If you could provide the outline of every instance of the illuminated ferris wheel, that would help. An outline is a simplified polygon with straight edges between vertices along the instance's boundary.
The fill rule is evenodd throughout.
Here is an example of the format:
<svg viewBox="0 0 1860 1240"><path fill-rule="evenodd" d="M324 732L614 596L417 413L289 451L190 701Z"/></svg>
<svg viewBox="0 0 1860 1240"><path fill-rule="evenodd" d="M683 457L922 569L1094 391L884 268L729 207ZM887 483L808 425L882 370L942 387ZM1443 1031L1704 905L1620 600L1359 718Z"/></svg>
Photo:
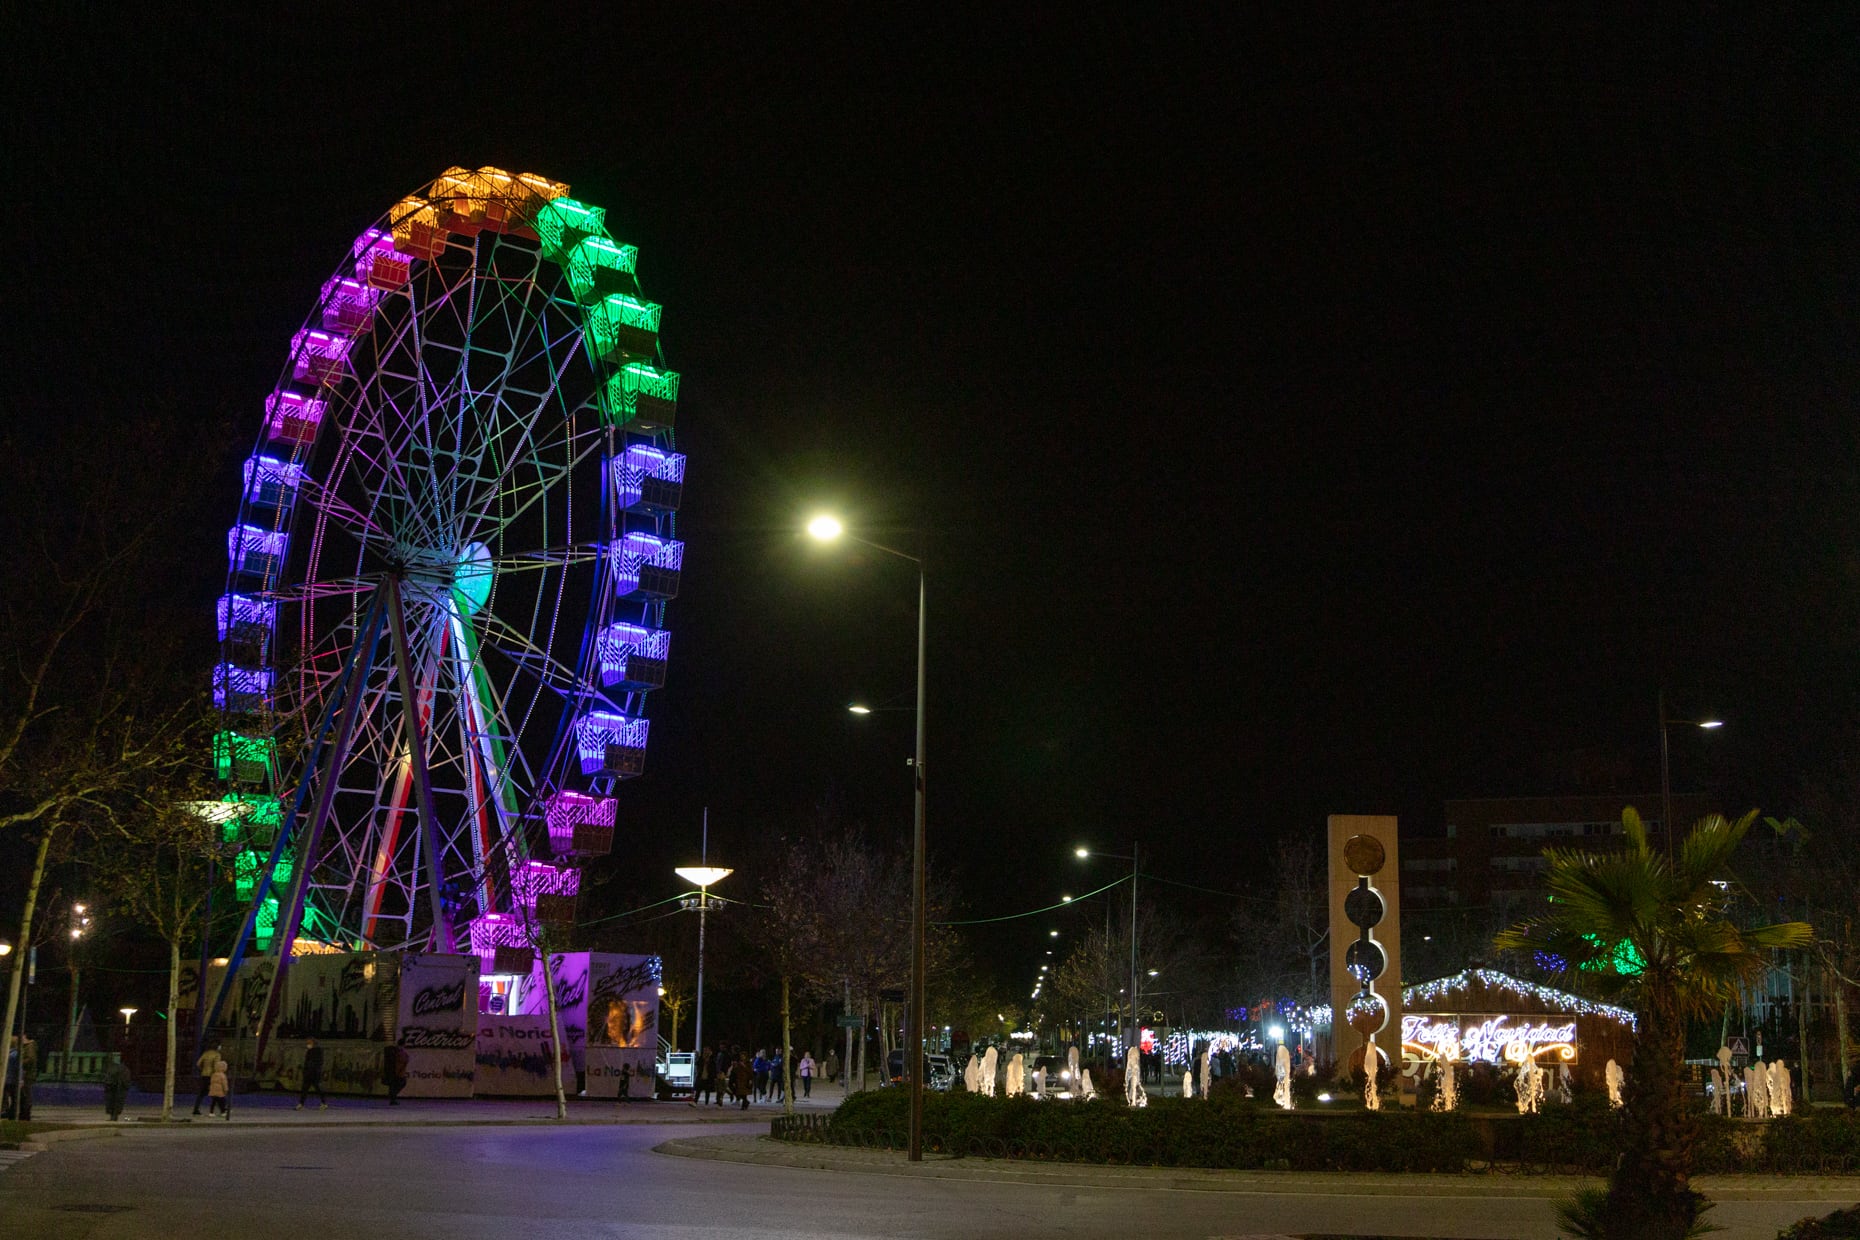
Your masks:
<svg viewBox="0 0 1860 1240"><path fill-rule="evenodd" d="M226 827L246 916L235 950L408 949L477 952L487 974L527 974L536 926L571 919L581 862L612 848L616 784L643 769L649 694L664 683L669 641L664 611L678 590L683 549L674 532L685 461L672 447L678 376L660 365L658 307L639 292L635 248L608 237L602 209L568 197L568 186L530 174L452 168L357 237L296 336L249 459L217 617L215 769L241 816Z"/></svg>

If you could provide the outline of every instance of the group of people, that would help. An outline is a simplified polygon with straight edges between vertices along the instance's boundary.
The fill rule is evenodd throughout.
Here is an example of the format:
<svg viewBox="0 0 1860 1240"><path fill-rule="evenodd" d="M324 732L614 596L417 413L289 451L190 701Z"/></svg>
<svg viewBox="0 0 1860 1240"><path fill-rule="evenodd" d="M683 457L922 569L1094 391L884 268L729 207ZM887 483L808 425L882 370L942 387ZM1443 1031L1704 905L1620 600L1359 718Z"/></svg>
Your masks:
<svg viewBox="0 0 1860 1240"><path fill-rule="evenodd" d="M695 1066L693 1106L709 1101L720 1107L724 1105L726 1096L746 1110L751 1101L781 1103L786 1097L786 1063L793 1053L760 1048L752 1053L746 1048L722 1044L714 1049L707 1046L700 1049ZM793 1066L794 1076L803 1098L811 1097L812 1079L822 1074L820 1065L808 1051ZM829 1053L828 1060L833 1072L837 1072L837 1060Z"/></svg>

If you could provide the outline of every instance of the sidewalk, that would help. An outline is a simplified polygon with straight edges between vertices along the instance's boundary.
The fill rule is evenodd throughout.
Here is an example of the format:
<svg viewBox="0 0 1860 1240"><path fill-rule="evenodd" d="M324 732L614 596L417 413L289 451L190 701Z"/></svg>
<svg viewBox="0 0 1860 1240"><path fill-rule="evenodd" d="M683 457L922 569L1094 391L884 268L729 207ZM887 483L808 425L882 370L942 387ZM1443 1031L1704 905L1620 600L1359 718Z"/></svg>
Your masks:
<svg viewBox="0 0 1860 1240"><path fill-rule="evenodd" d="M1494 1173L1469 1175L1319 1172L1299 1173L1052 1163L925 1154L922 1163L910 1164L902 1152L782 1142L763 1135L717 1134L674 1138L653 1148L655 1153L677 1157L794 1169L1006 1184L1289 1195L1563 1198L1579 1187L1600 1185L1600 1179ZM1697 1176L1693 1184L1715 1199L1728 1201L1801 1200L1848 1204L1860 1197L1860 1177L1820 1176Z"/></svg>
<svg viewBox="0 0 1860 1240"><path fill-rule="evenodd" d="M448 1099L402 1097L398 1105L390 1107L385 1097L330 1095L327 1109L319 1108L314 1097L298 1112L295 1092L246 1092L234 1096L231 1120L192 1114L194 1093L175 1094L175 1120L193 1125L218 1124L281 1126L380 1126L510 1125L556 1123L554 1097L528 1098ZM628 1100L582 1098L569 1095L567 1123L588 1125L688 1123L701 1124L765 1122L784 1111L778 1103L753 1103L745 1110L734 1104L694 1106L684 1101ZM103 1129L160 1123L161 1095L133 1090L121 1122L113 1125L105 1113L101 1085L41 1081L35 1086L32 1122ZM796 1099L796 1112L823 1113L835 1109L843 1098L839 1087L817 1081L811 1099Z"/></svg>

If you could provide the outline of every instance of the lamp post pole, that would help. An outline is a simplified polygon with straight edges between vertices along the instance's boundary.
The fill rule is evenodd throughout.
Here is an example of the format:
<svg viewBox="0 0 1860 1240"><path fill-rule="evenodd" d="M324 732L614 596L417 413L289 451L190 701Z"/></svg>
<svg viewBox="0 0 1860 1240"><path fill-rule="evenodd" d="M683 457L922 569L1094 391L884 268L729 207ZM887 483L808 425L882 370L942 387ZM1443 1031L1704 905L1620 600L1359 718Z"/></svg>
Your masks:
<svg viewBox="0 0 1860 1240"><path fill-rule="evenodd" d="M1094 857L1129 861L1132 867L1130 879L1131 895L1130 928L1129 983L1127 989L1131 1012L1130 1045L1136 1044L1139 1029L1138 1004L1139 1000L1138 969L1137 892L1140 846L1134 839L1130 855L1102 852L1081 846L1075 849L1075 856L1082 860ZM1108 958L1110 926L1110 901L1107 894L1106 952Z"/></svg>
<svg viewBox="0 0 1860 1240"><path fill-rule="evenodd" d="M831 542L844 537L863 546L910 562L917 567L919 579L914 756L912 763L914 790L912 901L912 973L905 1031L906 1080L909 1093L908 1161L922 1161L922 1127L924 1100L924 1047L926 991L926 727L927 570L923 555L912 555L849 533L837 518L823 515L814 517L807 525L808 533L818 541Z"/></svg>
<svg viewBox="0 0 1860 1240"><path fill-rule="evenodd" d="M696 1082L696 1072L701 1066L697 1062L704 1049L702 1037L706 924L708 901L708 888L733 873L732 869L708 866L708 808L704 810L701 862L697 867L676 867L675 873L698 887L699 936L694 1024L694 1090Z"/></svg>
<svg viewBox="0 0 1860 1240"><path fill-rule="evenodd" d="M1673 849L1673 829L1671 815L1670 769L1670 746L1664 689L1660 688L1658 695L1658 707L1660 722L1661 753L1662 828L1665 839L1665 851L1670 862Z"/></svg>
<svg viewBox="0 0 1860 1240"><path fill-rule="evenodd" d="M915 729L912 927L912 995L907 1017L907 1042L909 1049L910 1110L907 1160L921 1161L924 1100L924 1040L926 989L926 846L925 842L926 760L925 714L926 696L926 576L922 559L918 559L919 577L919 601Z"/></svg>
<svg viewBox="0 0 1860 1240"><path fill-rule="evenodd" d="M1658 691L1658 709L1661 739L1661 770L1662 828L1665 839L1665 849L1669 862L1672 858L1674 837L1676 832L1672 819L1670 776L1670 754L1669 727L1673 724L1688 724L1704 730L1713 730L1722 726L1722 721L1716 718L1678 719L1669 716L1664 689Z"/></svg>
<svg viewBox="0 0 1860 1240"><path fill-rule="evenodd" d="M1140 1037L1137 910L1138 860L1139 848L1133 839L1131 865L1130 989L1131 1021L1130 1040L1126 1047L1139 1045Z"/></svg>

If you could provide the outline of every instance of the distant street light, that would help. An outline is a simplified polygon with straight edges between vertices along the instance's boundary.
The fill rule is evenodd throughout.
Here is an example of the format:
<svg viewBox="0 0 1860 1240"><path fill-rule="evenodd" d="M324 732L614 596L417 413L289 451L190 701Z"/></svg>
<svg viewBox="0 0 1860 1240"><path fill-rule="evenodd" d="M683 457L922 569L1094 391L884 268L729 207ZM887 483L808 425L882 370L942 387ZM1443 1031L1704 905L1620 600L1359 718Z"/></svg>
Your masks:
<svg viewBox="0 0 1860 1240"><path fill-rule="evenodd" d="M833 542L843 538L880 552L915 564L919 576L914 758L913 763L914 802L911 942L912 960L910 1001L906 1013L905 1055L909 1100L907 1161L921 1162L924 1097L925 1016L927 967L926 950L926 842L925 838L926 748L925 744L927 576L924 559L848 533L841 519L822 513L807 521L807 533L818 541Z"/></svg>
<svg viewBox="0 0 1860 1240"><path fill-rule="evenodd" d="M129 1028L131 1019L139 1009L132 1006L128 1006L119 1008L119 1012L124 1016L126 1035Z"/></svg>
<svg viewBox="0 0 1860 1240"><path fill-rule="evenodd" d="M847 707L849 712L858 715L868 715L873 712L870 707L860 704L852 704Z"/></svg>

